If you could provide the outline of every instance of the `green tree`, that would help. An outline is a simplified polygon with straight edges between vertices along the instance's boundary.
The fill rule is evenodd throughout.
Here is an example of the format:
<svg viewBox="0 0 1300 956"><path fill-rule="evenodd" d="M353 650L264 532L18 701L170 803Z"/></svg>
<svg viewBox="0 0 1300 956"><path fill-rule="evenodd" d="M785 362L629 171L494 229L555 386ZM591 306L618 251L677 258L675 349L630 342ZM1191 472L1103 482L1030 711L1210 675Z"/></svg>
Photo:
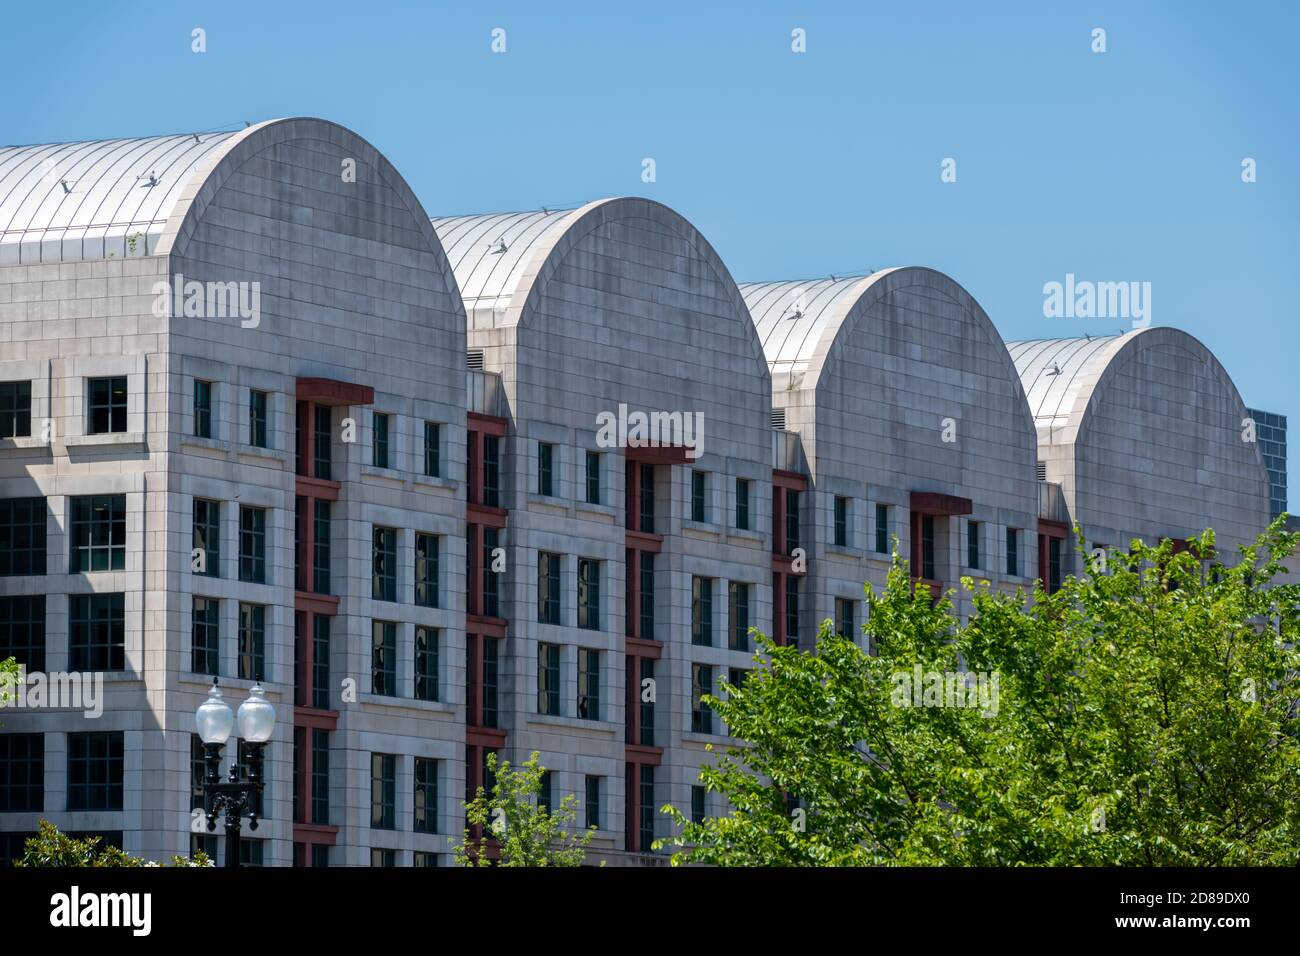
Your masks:
<svg viewBox="0 0 1300 956"><path fill-rule="evenodd" d="M153 867L161 864L131 856L119 848L109 845L100 847L101 837L77 838L61 833L53 823L41 819L38 834L26 840L23 856L12 863L16 867ZM199 851L192 859L182 856L172 856L170 865L174 867L205 867L213 865L207 855Z"/></svg>
<svg viewBox="0 0 1300 956"><path fill-rule="evenodd" d="M467 866L581 866L585 860L586 849L595 834L595 827L582 832L575 828L578 801L575 795L567 794L549 811L539 804L544 769L539 762L539 753L535 751L517 770L491 752L487 759L488 774L496 780L490 795L480 786L473 801L465 805L467 825L462 843L453 846L453 854L459 864ZM475 837L475 831L484 835L483 839Z"/></svg>
<svg viewBox="0 0 1300 956"><path fill-rule="evenodd" d="M0 706L8 705L14 697L14 692L19 680L19 668L15 658L10 657L0 662Z"/></svg>
<svg viewBox="0 0 1300 956"><path fill-rule="evenodd" d="M743 684L709 701L741 745L722 752L700 779L730 802L730 813L695 824L673 807L663 808L681 828L673 861L731 865L1295 865L1300 862L1300 753L1297 694L1300 587L1272 584L1300 537L1285 532L1281 518L1230 566L1219 562L1208 531L1181 552L1168 541L1097 557L1078 550L1087 570L1053 594L1003 595L963 578L975 609L963 625L946 597L933 605L925 588L915 590L897 554L883 593L867 587L869 654L823 625L815 656L759 638L758 666ZM949 701L928 675L985 675L986 699L971 706L928 706L911 691L918 669L941 704Z"/></svg>

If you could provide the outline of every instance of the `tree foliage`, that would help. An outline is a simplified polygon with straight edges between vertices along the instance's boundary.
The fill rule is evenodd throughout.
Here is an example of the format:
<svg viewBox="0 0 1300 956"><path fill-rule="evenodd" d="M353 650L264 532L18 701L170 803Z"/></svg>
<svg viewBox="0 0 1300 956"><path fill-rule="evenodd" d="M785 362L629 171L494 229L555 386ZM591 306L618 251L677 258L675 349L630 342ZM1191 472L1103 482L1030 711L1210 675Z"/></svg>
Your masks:
<svg viewBox="0 0 1300 956"><path fill-rule="evenodd" d="M946 597L933 606L925 588L915 589L897 554L884 591L867 590L869 654L823 625L814 655L775 645L760 635L758 666L743 684L709 701L742 746L728 748L700 777L709 790L725 795L732 811L696 826L671 806L663 808L681 828L673 861L727 865L1295 865L1300 862L1300 742L1296 739L1300 588L1272 583L1300 536L1286 533L1281 518L1231 565L1219 563L1208 531L1180 553L1169 541L1095 557L1079 548L1087 570L1053 594L1002 594L963 578L974 607L967 624L956 620ZM899 697L900 675L917 673L928 672L997 675L997 707L917 706L914 698Z"/></svg>
<svg viewBox="0 0 1300 956"><path fill-rule="evenodd" d="M23 856L13 862L14 867L154 867L163 865L131 856L119 848L111 845L100 846L101 837L76 838L62 833L52 822L40 820L38 834L26 840ZM173 856L169 864L174 867L206 867L212 865L211 858L199 851L193 858Z"/></svg>

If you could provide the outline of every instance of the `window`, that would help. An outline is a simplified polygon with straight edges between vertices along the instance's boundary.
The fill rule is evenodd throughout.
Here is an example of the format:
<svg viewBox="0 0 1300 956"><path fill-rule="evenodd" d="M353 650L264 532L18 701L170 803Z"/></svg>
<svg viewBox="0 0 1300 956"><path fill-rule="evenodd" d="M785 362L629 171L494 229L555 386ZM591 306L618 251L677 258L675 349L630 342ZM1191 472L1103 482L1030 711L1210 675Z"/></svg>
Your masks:
<svg viewBox="0 0 1300 956"><path fill-rule="evenodd" d="M438 832L437 820L438 796L438 761L433 759L415 758L414 765L414 827L415 832L434 833Z"/></svg>
<svg viewBox="0 0 1300 956"><path fill-rule="evenodd" d="M260 839L254 839L244 836L240 843L240 865L244 867L262 867L264 863L264 841Z"/></svg>
<svg viewBox="0 0 1300 956"><path fill-rule="evenodd" d="M557 625L561 623L560 600L560 567L561 559L559 555L545 552L539 552L538 567L538 622Z"/></svg>
<svg viewBox="0 0 1300 956"><path fill-rule="evenodd" d="M311 867L316 868L325 868L329 866L330 846L326 844L312 844L311 849ZM421 854L416 854L417 857Z"/></svg>
<svg viewBox="0 0 1300 956"><path fill-rule="evenodd" d="M645 533L654 533L655 515L655 473L653 465L641 464L641 480L639 508L639 523L638 530Z"/></svg>
<svg viewBox="0 0 1300 956"><path fill-rule="evenodd" d="M748 673L748 670L733 667L728 669L727 682L730 688L737 689L741 687Z"/></svg>
<svg viewBox="0 0 1300 956"><path fill-rule="evenodd" d="M600 720L600 651L578 648L578 683L577 716L581 719Z"/></svg>
<svg viewBox="0 0 1300 956"><path fill-rule="evenodd" d="M370 867L393 868L397 867L396 858L396 851L392 849L372 848L371 851Z"/></svg>
<svg viewBox="0 0 1300 956"><path fill-rule="evenodd" d="M928 580L936 580L935 551L935 524L933 515L923 514L921 521L922 543L922 576Z"/></svg>
<svg viewBox="0 0 1300 956"><path fill-rule="evenodd" d="M416 868L438 867L438 858L437 854L424 851L414 851L412 866Z"/></svg>
<svg viewBox="0 0 1300 956"><path fill-rule="evenodd" d="M642 764L640 768L640 799L639 846L643 852L650 852L650 848L654 840L654 825L657 814L657 807L655 801L655 792L654 765Z"/></svg>
<svg viewBox="0 0 1300 956"><path fill-rule="evenodd" d="M498 689L500 638L485 638L483 640L483 657L482 716L483 726L491 728L497 727L498 719Z"/></svg>
<svg viewBox="0 0 1300 956"><path fill-rule="evenodd" d="M316 824L328 824L329 816L329 734L328 730L312 728L311 817L311 821Z"/></svg>
<svg viewBox="0 0 1300 956"><path fill-rule="evenodd" d="M196 673L216 676L219 672L219 601L195 596L192 602L192 670Z"/></svg>
<svg viewBox="0 0 1300 956"><path fill-rule="evenodd" d="M1020 575L1019 550L1019 530L1010 527L1006 529L1006 575L1015 576Z"/></svg>
<svg viewBox="0 0 1300 956"><path fill-rule="evenodd" d="M640 634L643 639L651 640L655 639L655 557L653 552L640 552L640 575L641 579L639 616L640 620Z"/></svg>
<svg viewBox="0 0 1300 956"><path fill-rule="evenodd" d="M314 503L314 534L312 567L313 573L312 587L315 594L330 594L331 587L331 502L317 499Z"/></svg>
<svg viewBox="0 0 1300 956"><path fill-rule="evenodd" d="M265 681L265 607L260 605L240 603L239 611L238 676L243 680Z"/></svg>
<svg viewBox="0 0 1300 956"><path fill-rule="evenodd" d="M601 454L588 450L585 454L586 468L586 501L590 504L601 504L601 483L600 479L601 467Z"/></svg>
<svg viewBox="0 0 1300 956"><path fill-rule="evenodd" d="M391 754L371 753L371 829L395 829L396 781L396 756Z"/></svg>
<svg viewBox="0 0 1300 956"><path fill-rule="evenodd" d="M742 478L737 478L735 488L736 528L740 530L750 530L750 481Z"/></svg>
<svg viewBox="0 0 1300 956"><path fill-rule="evenodd" d="M729 586L730 649L744 651L749 650L749 584L731 582Z"/></svg>
<svg viewBox="0 0 1300 956"><path fill-rule="evenodd" d="M268 392L250 389L249 402L249 444L255 447L262 448L268 448Z"/></svg>
<svg viewBox="0 0 1300 956"><path fill-rule="evenodd" d="M69 668L74 671L124 671L124 593L108 594L73 595L69 597L70 630L69 643Z"/></svg>
<svg viewBox="0 0 1300 956"><path fill-rule="evenodd" d="M707 475L704 471L693 470L692 477L691 521L702 523L707 522Z"/></svg>
<svg viewBox="0 0 1300 956"><path fill-rule="evenodd" d="M397 564L396 545L396 529L374 526L372 530L372 599L392 602L396 602L396 568Z"/></svg>
<svg viewBox="0 0 1300 956"><path fill-rule="evenodd" d="M589 829L599 829L601 817L601 777L588 775L585 778L585 826Z"/></svg>
<svg viewBox="0 0 1300 956"><path fill-rule="evenodd" d="M373 467L386 469L390 467L389 430L390 416L376 411L373 415L373 430L372 461Z"/></svg>
<svg viewBox="0 0 1300 956"><path fill-rule="evenodd" d="M787 489L785 493L786 508L785 517L785 549L787 556L800 546L800 507L801 495L798 491Z"/></svg>
<svg viewBox="0 0 1300 956"><path fill-rule="evenodd" d="M416 533L415 538L415 604L422 606L435 608L439 606L438 580L439 574L439 539L436 535Z"/></svg>
<svg viewBox="0 0 1300 956"><path fill-rule="evenodd" d="M578 628L600 630L600 562L590 559L578 559Z"/></svg>
<svg viewBox="0 0 1300 956"><path fill-rule="evenodd" d="M640 696L640 745L645 746L655 746L655 702L653 696L648 700L643 692ZM645 680L655 681L655 658L640 658L640 669L641 687L646 687Z"/></svg>
<svg viewBox="0 0 1300 956"><path fill-rule="evenodd" d="M1049 560L1049 570L1048 593L1054 593L1061 588L1062 566L1062 539L1051 536L1048 540Z"/></svg>
<svg viewBox="0 0 1300 956"><path fill-rule="evenodd" d="M126 547L126 495L75 497L71 499L71 572L88 572L125 569Z"/></svg>
<svg viewBox="0 0 1300 956"><path fill-rule="evenodd" d="M424 424L424 476L440 477L440 444L441 436L439 424L427 421Z"/></svg>
<svg viewBox="0 0 1300 956"><path fill-rule="evenodd" d="M315 406L314 423L314 474L317 479L330 480L332 472L332 409L327 406Z"/></svg>
<svg viewBox="0 0 1300 956"><path fill-rule="evenodd" d="M545 811L549 815L553 809L554 789L554 780L552 771L544 770L540 777L537 799L538 808Z"/></svg>
<svg viewBox="0 0 1300 956"><path fill-rule="evenodd" d="M206 753L204 745L198 734L191 733L190 738L190 766L191 776L190 799L190 809L204 809L206 800L204 785L206 777Z"/></svg>
<svg viewBox="0 0 1300 956"><path fill-rule="evenodd" d="M46 571L46 537L47 515L45 498L26 498L0 499L0 576L44 575Z"/></svg>
<svg viewBox="0 0 1300 956"><path fill-rule="evenodd" d="M551 444L538 442L538 484L537 491L540 496L554 496L554 456L555 446Z"/></svg>
<svg viewBox="0 0 1300 956"><path fill-rule="evenodd" d="M692 664L692 700L691 729L693 733L709 734L713 732L712 709L703 702L703 695L712 695L712 667L704 664Z"/></svg>
<svg viewBox="0 0 1300 956"><path fill-rule="evenodd" d="M415 642L414 669L415 673L414 694L416 699L436 702L439 698L439 676L440 631L436 628L423 626L415 626Z"/></svg>
<svg viewBox="0 0 1300 956"><path fill-rule="evenodd" d="M13 657L28 673L45 671L46 632L46 595L39 595L0 597L0 661Z"/></svg>
<svg viewBox="0 0 1300 956"><path fill-rule="evenodd" d="M194 410L194 435L199 438L212 439L212 383L195 379L194 384L193 404Z"/></svg>
<svg viewBox="0 0 1300 956"><path fill-rule="evenodd" d="M313 663L312 686L312 707L319 709L330 709L329 691L330 627L331 618L324 615L313 615Z"/></svg>
<svg viewBox="0 0 1300 956"><path fill-rule="evenodd" d="M692 621L691 628L692 644L702 646L711 646L713 632L712 613L713 583L712 579L696 576L692 577Z"/></svg>
<svg viewBox="0 0 1300 956"><path fill-rule="evenodd" d="M128 394L126 377L90 379L89 384L89 434L117 433L127 432L127 402Z"/></svg>
<svg viewBox="0 0 1300 956"><path fill-rule="evenodd" d="M538 713L549 715L560 715L560 649L558 645L542 643L538 645Z"/></svg>
<svg viewBox="0 0 1300 956"><path fill-rule="evenodd" d="M800 610L799 577L789 574L785 579L785 629L787 645L798 645L800 636Z"/></svg>
<svg viewBox="0 0 1300 956"><path fill-rule="evenodd" d="M492 435L483 435L483 450L482 476L483 484L483 504L490 507L500 507L500 441L498 436Z"/></svg>
<svg viewBox="0 0 1300 956"><path fill-rule="evenodd" d="M123 806L123 782L124 760L123 733L119 732L72 733L67 734L67 810L121 810Z"/></svg>
<svg viewBox="0 0 1300 956"><path fill-rule="evenodd" d="M28 380L21 382L0 382L0 438L31 437L31 413L32 407L31 384Z"/></svg>
<svg viewBox="0 0 1300 956"><path fill-rule="evenodd" d="M706 791L705 787L696 785L691 787L691 819L694 824L698 825L702 825L706 816Z"/></svg>
<svg viewBox="0 0 1300 956"><path fill-rule="evenodd" d="M978 570L981 566L980 541L981 523L970 519L967 523L967 567Z"/></svg>
<svg viewBox="0 0 1300 956"><path fill-rule="evenodd" d="M840 637L852 641L856 639L855 616L855 602L851 599L835 598L835 633Z"/></svg>
<svg viewBox="0 0 1300 956"><path fill-rule="evenodd" d="M840 496L836 496L834 500L834 542L837 547L848 547L848 530L849 498Z"/></svg>
<svg viewBox="0 0 1300 956"><path fill-rule="evenodd" d="M377 695L393 697L397 695L396 680L396 622L373 621L372 626L372 692Z"/></svg>
<svg viewBox="0 0 1300 956"><path fill-rule="evenodd" d="M0 813L21 812L40 812L44 810L44 739L41 733L26 734L0 734Z"/></svg>
<svg viewBox="0 0 1300 956"><path fill-rule="evenodd" d="M877 553L884 554L890 553L889 532L889 510L887 505L877 504L875 508L875 549Z"/></svg>
<svg viewBox="0 0 1300 956"><path fill-rule="evenodd" d="M220 502L196 498L193 501L192 558L191 563L193 573L210 577L220 577Z"/></svg>
<svg viewBox="0 0 1300 956"><path fill-rule="evenodd" d="M482 566L483 588L483 615L489 617L500 617L499 598L499 573L493 570L493 553L499 545L499 528L483 528L483 559Z"/></svg>
<svg viewBox="0 0 1300 956"><path fill-rule="evenodd" d="M240 505L240 532L239 579L244 582L265 583L266 577L266 509Z"/></svg>

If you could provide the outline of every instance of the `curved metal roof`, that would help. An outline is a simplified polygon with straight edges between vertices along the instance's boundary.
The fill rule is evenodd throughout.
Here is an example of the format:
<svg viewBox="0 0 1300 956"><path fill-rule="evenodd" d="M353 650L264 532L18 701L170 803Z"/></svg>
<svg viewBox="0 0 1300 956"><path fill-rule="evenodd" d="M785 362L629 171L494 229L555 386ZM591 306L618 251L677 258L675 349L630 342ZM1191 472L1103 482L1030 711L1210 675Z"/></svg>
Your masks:
<svg viewBox="0 0 1300 956"><path fill-rule="evenodd" d="M1036 426L1055 428L1079 425L1092 396L1092 391L1111 360L1135 336L1144 330L1134 330L1123 334L1091 337L1007 342L1007 349L1016 365Z"/></svg>
<svg viewBox="0 0 1300 956"><path fill-rule="evenodd" d="M237 132L211 133L0 148L0 265L82 260L150 254L186 187L205 160ZM134 252L127 238L137 236Z"/></svg>

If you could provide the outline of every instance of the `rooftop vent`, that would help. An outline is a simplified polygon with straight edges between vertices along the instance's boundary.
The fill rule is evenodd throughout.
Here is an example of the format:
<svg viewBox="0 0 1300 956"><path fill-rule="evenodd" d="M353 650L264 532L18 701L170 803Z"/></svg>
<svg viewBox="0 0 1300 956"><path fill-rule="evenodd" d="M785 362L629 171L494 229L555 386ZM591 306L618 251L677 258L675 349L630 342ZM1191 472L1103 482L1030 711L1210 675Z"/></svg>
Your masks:
<svg viewBox="0 0 1300 956"><path fill-rule="evenodd" d="M474 371L482 371L484 367L484 352L480 349L471 349L467 351L467 369Z"/></svg>
<svg viewBox="0 0 1300 956"><path fill-rule="evenodd" d="M770 419L771 428L779 430L785 430L786 426L786 411L783 407L782 409L772 408Z"/></svg>
<svg viewBox="0 0 1300 956"><path fill-rule="evenodd" d="M1040 481L1047 481L1047 468L1046 463L1041 461L1036 464L1037 480Z"/></svg>

